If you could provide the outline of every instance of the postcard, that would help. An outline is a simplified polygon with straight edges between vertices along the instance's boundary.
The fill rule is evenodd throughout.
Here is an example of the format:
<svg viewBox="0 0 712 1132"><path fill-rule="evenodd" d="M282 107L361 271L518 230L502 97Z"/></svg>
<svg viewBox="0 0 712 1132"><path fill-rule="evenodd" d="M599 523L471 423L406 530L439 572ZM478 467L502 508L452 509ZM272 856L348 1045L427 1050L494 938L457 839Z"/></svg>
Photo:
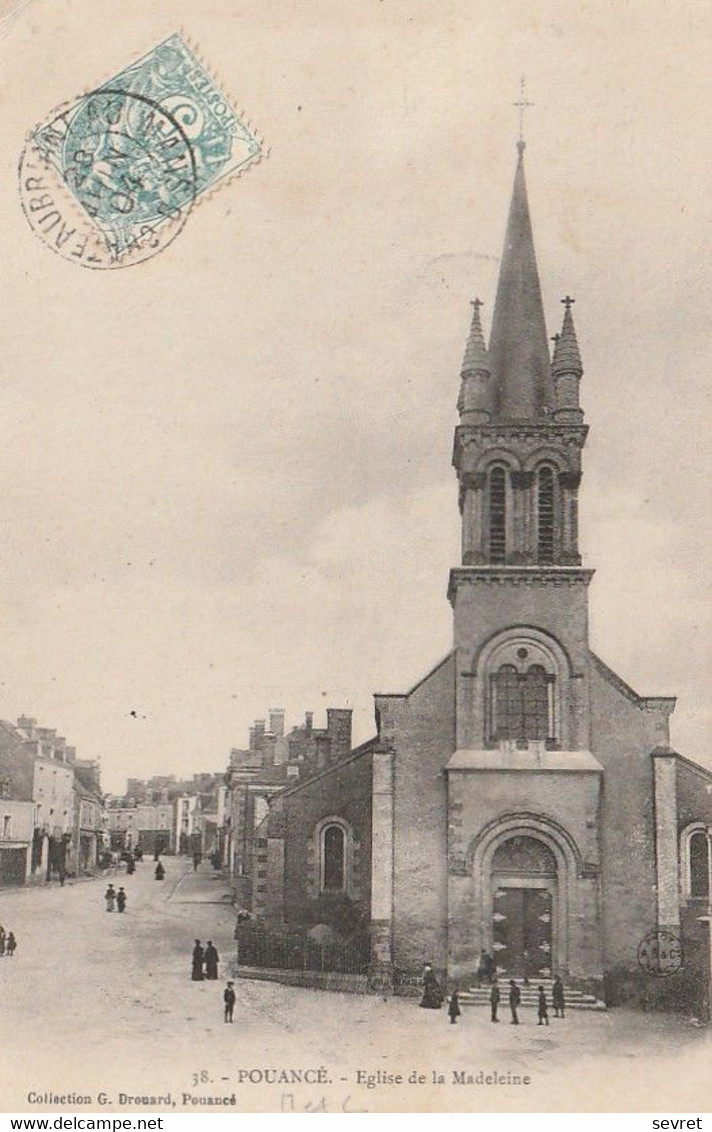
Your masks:
<svg viewBox="0 0 712 1132"><path fill-rule="evenodd" d="M688 0L584 4L471 0L218 0L202 5L182 0L11 0L0 7L0 285L2 676L0 687L0 985L4 1016L0 1095L6 1112L74 1114L708 1112L712 965L712 715L708 706L710 405L709 10Z"/></svg>

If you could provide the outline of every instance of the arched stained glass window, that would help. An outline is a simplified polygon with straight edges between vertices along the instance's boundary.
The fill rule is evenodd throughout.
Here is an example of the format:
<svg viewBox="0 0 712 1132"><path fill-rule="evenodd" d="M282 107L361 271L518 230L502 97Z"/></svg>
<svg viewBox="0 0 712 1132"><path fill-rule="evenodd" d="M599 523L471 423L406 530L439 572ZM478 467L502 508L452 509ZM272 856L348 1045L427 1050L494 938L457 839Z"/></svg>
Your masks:
<svg viewBox="0 0 712 1132"><path fill-rule="evenodd" d="M512 665L505 664L498 671L495 678L496 721L495 726L497 739L518 739L521 728L521 706L520 699L519 678L516 668Z"/></svg>
<svg viewBox="0 0 712 1132"><path fill-rule="evenodd" d="M506 480L504 468L496 467L490 472L489 485L489 547L490 561L495 564L503 564L506 560Z"/></svg>
<svg viewBox="0 0 712 1132"><path fill-rule="evenodd" d="M344 891L346 876L346 840L345 833L342 827L336 824L326 825L322 832L322 887L324 891Z"/></svg>
<svg viewBox="0 0 712 1132"><path fill-rule="evenodd" d="M522 737L526 740L545 740L549 735L549 702L546 673L543 667L539 665L531 665L521 685L522 707Z"/></svg>
<svg viewBox="0 0 712 1132"><path fill-rule="evenodd" d="M514 740L523 744L533 740L545 741L553 737L553 722L549 689L552 680L541 665L531 665L525 673L519 673L514 665L504 664L496 674L494 684L494 737L498 740Z"/></svg>

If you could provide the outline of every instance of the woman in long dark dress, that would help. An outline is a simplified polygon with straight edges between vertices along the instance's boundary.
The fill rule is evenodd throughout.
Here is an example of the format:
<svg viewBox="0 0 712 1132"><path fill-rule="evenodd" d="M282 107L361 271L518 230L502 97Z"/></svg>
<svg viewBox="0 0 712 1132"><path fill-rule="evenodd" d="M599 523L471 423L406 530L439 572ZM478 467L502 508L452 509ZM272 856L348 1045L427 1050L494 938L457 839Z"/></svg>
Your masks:
<svg viewBox="0 0 712 1132"><path fill-rule="evenodd" d="M156 866L155 871L155 879L159 881L163 880L165 876L165 870L163 865L159 860Z"/></svg>
<svg viewBox="0 0 712 1132"><path fill-rule="evenodd" d="M204 955L205 963L205 978L209 980L214 980L218 979L218 969L219 955L211 940L209 940L206 947Z"/></svg>
<svg viewBox="0 0 712 1132"><path fill-rule="evenodd" d="M193 981L203 981L204 977L203 971L203 967L205 956L204 950L200 941L196 939L194 948L192 954L192 973L191 977Z"/></svg>
<svg viewBox="0 0 712 1132"><path fill-rule="evenodd" d="M430 964L426 964L424 971L423 984L423 996L419 1006L432 1009L440 1009L443 1001L443 993Z"/></svg>

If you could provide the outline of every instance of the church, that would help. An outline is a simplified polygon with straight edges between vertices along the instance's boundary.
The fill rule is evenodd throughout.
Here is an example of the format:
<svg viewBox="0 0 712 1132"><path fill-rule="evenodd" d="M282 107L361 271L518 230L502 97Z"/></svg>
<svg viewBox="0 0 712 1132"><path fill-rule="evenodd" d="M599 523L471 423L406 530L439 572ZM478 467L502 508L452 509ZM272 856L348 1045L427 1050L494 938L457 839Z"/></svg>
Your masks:
<svg viewBox="0 0 712 1132"><path fill-rule="evenodd" d="M264 870L262 915L273 926L297 925L314 901L329 895L350 901L369 928L372 970L414 978L428 961L446 978L468 985L483 950L493 957L500 976L545 979L559 973L567 983L615 1001L673 986L688 972L708 972L712 815L712 772L679 755L670 745L669 724L675 698L640 695L593 653L589 645L588 594L594 576L581 557L578 541L578 501L587 431L580 395L583 371L570 297L563 299L562 324L550 353L525 182L524 142L520 140L489 341L484 336L476 299L461 369L453 454L462 526L461 561L450 570L448 596L453 612L453 649L418 684L402 694L375 694L376 737L280 792L258 832ZM669 979L651 977L649 939L677 939L682 950Z"/></svg>

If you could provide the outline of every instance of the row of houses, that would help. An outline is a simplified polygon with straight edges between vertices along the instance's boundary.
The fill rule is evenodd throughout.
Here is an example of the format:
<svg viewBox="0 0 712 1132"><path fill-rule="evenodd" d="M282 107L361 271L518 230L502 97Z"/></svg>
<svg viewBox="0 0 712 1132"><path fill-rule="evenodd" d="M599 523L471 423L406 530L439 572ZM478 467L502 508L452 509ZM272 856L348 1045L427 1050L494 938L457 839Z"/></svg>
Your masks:
<svg viewBox="0 0 712 1132"><path fill-rule="evenodd" d="M98 762L78 759L74 748L55 729L39 727L35 718L21 715L16 724L0 720L0 886L19 885L93 871L101 851L107 842L106 822Z"/></svg>
<svg viewBox="0 0 712 1132"><path fill-rule="evenodd" d="M173 775L160 775L144 780L129 778L124 796L106 796L106 814L109 843L113 851L129 851L139 848L147 853L185 854L202 857L219 853L222 862L221 841L218 831L224 820L222 812L226 791L225 776L221 773L201 773L180 781Z"/></svg>

